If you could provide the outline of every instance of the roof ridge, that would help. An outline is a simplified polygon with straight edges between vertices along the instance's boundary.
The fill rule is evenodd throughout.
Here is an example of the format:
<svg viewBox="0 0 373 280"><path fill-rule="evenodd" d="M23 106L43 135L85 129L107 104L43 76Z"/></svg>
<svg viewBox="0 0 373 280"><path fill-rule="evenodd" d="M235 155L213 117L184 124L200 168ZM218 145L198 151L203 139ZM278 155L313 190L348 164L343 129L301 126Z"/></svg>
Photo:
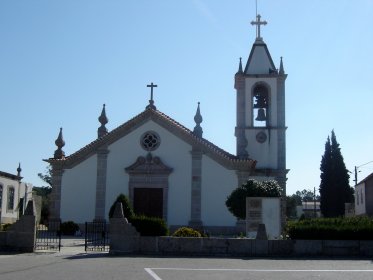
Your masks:
<svg viewBox="0 0 373 280"><path fill-rule="evenodd" d="M178 127L179 131L184 133L184 135L191 138L195 142L203 146L212 152L226 159L236 163L243 162L248 162L253 163L256 161L250 158L242 159L228 152L214 144L207 139L198 137L189 129L166 114L158 110L152 108L148 108L143 111L137 115L133 117L126 122L120 125L101 137L94 140L85 146L73 153L61 159L57 159L51 158L43 160L50 163L64 162L68 162L73 161L81 156L85 156L91 154L93 149L98 148L105 144L110 144L116 141L119 135L123 135L119 132L124 131L130 131L140 122L136 121L138 120L149 118L155 120L152 116L156 116L171 125Z"/></svg>

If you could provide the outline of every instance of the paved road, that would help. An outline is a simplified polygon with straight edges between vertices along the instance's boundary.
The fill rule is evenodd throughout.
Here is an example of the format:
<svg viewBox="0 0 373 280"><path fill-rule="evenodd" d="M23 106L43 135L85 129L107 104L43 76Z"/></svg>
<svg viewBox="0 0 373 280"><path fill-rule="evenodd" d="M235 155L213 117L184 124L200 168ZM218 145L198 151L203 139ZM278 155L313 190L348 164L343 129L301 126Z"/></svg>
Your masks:
<svg viewBox="0 0 373 280"><path fill-rule="evenodd" d="M186 279L201 280L209 279L220 280L226 279L233 280L263 279L268 280L286 280L311 279L342 280L373 279L373 262L369 260L323 260L315 259L311 260L299 259L238 259L215 258L172 258L150 257L113 257L105 253L84 253L82 245L71 242L73 246L68 248L64 247L60 253L52 252L12 255L0 255L0 280L50 280L67 280L71 279L88 280L108 279L121 280L125 279L148 280L182 280Z"/></svg>

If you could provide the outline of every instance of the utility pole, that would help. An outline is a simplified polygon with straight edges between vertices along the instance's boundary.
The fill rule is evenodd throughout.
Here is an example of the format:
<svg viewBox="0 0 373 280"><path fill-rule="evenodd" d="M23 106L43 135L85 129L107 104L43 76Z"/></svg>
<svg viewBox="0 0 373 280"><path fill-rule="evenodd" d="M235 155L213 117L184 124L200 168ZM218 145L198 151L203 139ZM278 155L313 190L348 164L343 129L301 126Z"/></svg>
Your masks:
<svg viewBox="0 0 373 280"><path fill-rule="evenodd" d="M354 171L354 181L356 186L357 184L358 180L357 176L358 172L361 172L357 169L363 166L367 165L371 163L373 163L373 161L369 161L369 162L363 164L359 166L355 166Z"/></svg>
<svg viewBox="0 0 373 280"><path fill-rule="evenodd" d="M316 194L315 190L315 186L314 189L314 193L313 197L314 203L314 218L316 218L317 217L316 212L316 196L315 192Z"/></svg>

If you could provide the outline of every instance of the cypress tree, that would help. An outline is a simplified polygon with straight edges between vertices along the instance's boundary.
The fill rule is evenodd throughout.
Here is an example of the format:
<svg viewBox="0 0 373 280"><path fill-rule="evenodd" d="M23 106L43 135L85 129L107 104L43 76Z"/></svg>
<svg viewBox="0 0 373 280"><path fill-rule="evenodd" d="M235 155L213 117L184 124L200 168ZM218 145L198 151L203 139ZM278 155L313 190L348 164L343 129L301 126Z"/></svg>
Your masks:
<svg viewBox="0 0 373 280"><path fill-rule="evenodd" d="M353 194L349 185L349 177L340 148L335 135L334 130L332 130L330 139L328 136L325 146L325 151L322 157L320 169L322 174L320 175L321 181L319 190L320 192L320 210L324 217L332 217L343 216L345 211L345 202L352 202Z"/></svg>

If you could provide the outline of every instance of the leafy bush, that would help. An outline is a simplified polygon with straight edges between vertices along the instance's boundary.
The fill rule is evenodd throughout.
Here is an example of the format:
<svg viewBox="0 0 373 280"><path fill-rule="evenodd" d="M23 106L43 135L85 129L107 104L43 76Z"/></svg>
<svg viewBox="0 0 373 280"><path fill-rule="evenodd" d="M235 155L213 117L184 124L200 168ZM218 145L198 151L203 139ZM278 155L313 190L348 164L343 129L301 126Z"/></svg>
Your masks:
<svg viewBox="0 0 373 280"><path fill-rule="evenodd" d="M0 225L0 231L8 231L12 224L8 223Z"/></svg>
<svg viewBox="0 0 373 280"><path fill-rule="evenodd" d="M246 213L246 197L281 197L282 190L277 181L272 180L268 181L258 181L250 179L246 183L241 186L237 188L228 196L226 201L226 205L231 213L236 217L241 219L245 219Z"/></svg>
<svg viewBox="0 0 373 280"><path fill-rule="evenodd" d="M116 202L122 202L123 211L124 215L127 219L136 229L142 236L164 236L170 234L166 223L163 219L155 217L149 217L142 215L137 216L134 211L128 199L124 194L120 194L115 201L111 207L109 211L109 218L113 217Z"/></svg>
<svg viewBox="0 0 373 280"><path fill-rule="evenodd" d="M201 233L198 231L192 228L186 227L182 227L178 229L172 234L172 236L177 237L202 237Z"/></svg>
<svg viewBox="0 0 373 280"><path fill-rule="evenodd" d="M124 194L120 194L116 199L112 205L109 211L109 218L112 218L114 212L115 206L115 205L117 202L121 202L123 209L124 216L128 219L129 219L135 215L135 214L131 205L128 199Z"/></svg>
<svg viewBox="0 0 373 280"><path fill-rule="evenodd" d="M74 235L76 231L80 230L79 229L79 228L78 224L77 224L72 221L62 222L61 225L60 230L63 235Z"/></svg>
<svg viewBox="0 0 373 280"><path fill-rule="evenodd" d="M169 231L166 223L163 219L155 217L149 217L142 215L140 216L132 216L129 220L129 221L136 229L142 236L165 236L169 234Z"/></svg>
<svg viewBox="0 0 373 280"><path fill-rule="evenodd" d="M345 218L341 217L339 218L328 218L306 219L295 222L295 221L288 222L285 229L285 234L289 236L290 239L302 239L325 240L373 240L373 220L368 217L351 217Z"/></svg>

